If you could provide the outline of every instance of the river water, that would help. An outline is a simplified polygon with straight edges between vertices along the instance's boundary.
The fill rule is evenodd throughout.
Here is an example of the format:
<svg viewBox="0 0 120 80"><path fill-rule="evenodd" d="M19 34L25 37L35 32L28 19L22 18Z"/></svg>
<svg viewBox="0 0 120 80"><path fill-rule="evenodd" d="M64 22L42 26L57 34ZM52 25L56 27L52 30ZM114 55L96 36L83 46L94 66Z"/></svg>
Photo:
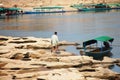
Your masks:
<svg viewBox="0 0 120 80"><path fill-rule="evenodd" d="M77 42L81 44L82 44L83 41L91 39L96 37L105 35L110 36L114 38L113 46L112 55L111 57L116 58L120 58L120 10L110 10L112 11L96 12L69 12L65 13L43 14L22 15L17 16L1 17L0 18L0 35L9 36L17 36L21 37L32 36L37 37L50 38L54 31L57 31L58 33L59 38L61 41L63 40ZM70 47L66 47L67 50L76 54L79 54L79 50L76 50L76 48L72 46L68 46ZM115 66L113 69L115 71L120 72L120 68L119 68Z"/></svg>

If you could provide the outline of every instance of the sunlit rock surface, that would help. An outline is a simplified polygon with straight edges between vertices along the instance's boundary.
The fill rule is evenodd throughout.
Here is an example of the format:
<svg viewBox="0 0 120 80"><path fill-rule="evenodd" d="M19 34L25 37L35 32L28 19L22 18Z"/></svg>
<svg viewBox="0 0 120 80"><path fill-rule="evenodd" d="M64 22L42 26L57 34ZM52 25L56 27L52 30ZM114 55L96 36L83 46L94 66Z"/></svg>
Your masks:
<svg viewBox="0 0 120 80"><path fill-rule="evenodd" d="M120 60L119 58L115 59L107 57L104 57L104 59L100 61L101 60L95 60L91 57L85 56L86 55L81 56L76 55L60 48L64 45L66 46L79 44L79 43L63 41L60 41L59 45L60 45L58 53L51 53L51 45L50 38L44 38L26 37L14 37L0 36L0 80L120 80L120 73L114 72L109 69L109 67L115 64L119 66L120 66Z"/></svg>

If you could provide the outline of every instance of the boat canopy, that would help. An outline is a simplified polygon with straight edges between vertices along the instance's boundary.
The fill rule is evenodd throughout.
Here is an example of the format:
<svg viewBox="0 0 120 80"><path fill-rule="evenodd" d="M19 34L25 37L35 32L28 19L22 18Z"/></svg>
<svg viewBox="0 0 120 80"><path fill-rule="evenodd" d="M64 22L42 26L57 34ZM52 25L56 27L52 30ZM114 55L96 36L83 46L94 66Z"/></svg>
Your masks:
<svg viewBox="0 0 120 80"><path fill-rule="evenodd" d="M74 4L70 6L77 9L81 8L84 8L84 5L82 4Z"/></svg>
<svg viewBox="0 0 120 80"><path fill-rule="evenodd" d="M111 7L120 7L120 3L109 3L108 5Z"/></svg>
<svg viewBox="0 0 120 80"><path fill-rule="evenodd" d="M8 8L8 10L14 11L18 10L16 11L21 10L21 8L17 8L13 7L12 8Z"/></svg>
<svg viewBox="0 0 120 80"><path fill-rule="evenodd" d="M101 7L106 5L107 4L99 3L101 4L96 4L96 6L101 6Z"/></svg>
<svg viewBox="0 0 120 80"><path fill-rule="evenodd" d="M91 39L93 40L90 40L83 42L83 47L87 47L85 46L90 45L98 42L97 41L97 40Z"/></svg>
<svg viewBox="0 0 120 80"><path fill-rule="evenodd" d="M83 47L87 47L85 46L93 44L98 42L97 41L107 42L108 41L112 43L114 39L115 38L112 38L108 36L99 36L101 37L94 38L94 39L83 42Z"/></svg>
<svg viewBox="0 0 120 80"><path fill-rule="evenodd" d="M0 8L0 11L4 10L2 9L4 8Z"/></svg>
<svg viewBox="0 0 120 80"><path fill-rule="evenodd" d="M113 42L114 39L108 36L101 36L94 39L94 40L106 42L106 41Z"/></svg>

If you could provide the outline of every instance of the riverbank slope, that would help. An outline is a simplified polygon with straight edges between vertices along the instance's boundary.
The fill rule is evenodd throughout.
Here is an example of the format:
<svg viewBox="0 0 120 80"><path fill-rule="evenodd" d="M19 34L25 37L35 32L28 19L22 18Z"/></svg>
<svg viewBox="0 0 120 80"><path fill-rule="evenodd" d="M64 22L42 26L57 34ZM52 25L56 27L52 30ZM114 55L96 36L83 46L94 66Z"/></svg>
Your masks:
<svg viewBox="0 0 120 80"><path fill-rule="evenodd" d="M83 3L83 4L90 3L120 3L120 0L0 0L0 5L1 3L0 7L2 4L2 6L9 7L13 7L14 6L22 8L24 10L30 10L34 7L47 6L64 6L65 8L65 10L70 10L68 9L73 10L75 9L71 9L70 6L74 4L78 4Z"/></svg>

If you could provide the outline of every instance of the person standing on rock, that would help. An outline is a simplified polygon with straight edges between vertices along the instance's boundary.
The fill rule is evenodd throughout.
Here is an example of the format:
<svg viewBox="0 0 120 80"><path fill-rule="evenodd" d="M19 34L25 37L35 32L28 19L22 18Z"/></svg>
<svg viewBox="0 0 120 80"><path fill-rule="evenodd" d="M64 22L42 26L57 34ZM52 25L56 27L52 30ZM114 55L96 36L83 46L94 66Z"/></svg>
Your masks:
<svg viewBox="0 0 120 80"><path fill-rule="evenodd" d="M58 44L59 40L57 35L57 31L56 33L55 31L51 38L51 42L52 48L51 52L57 52L58 50Z"/></svg>

